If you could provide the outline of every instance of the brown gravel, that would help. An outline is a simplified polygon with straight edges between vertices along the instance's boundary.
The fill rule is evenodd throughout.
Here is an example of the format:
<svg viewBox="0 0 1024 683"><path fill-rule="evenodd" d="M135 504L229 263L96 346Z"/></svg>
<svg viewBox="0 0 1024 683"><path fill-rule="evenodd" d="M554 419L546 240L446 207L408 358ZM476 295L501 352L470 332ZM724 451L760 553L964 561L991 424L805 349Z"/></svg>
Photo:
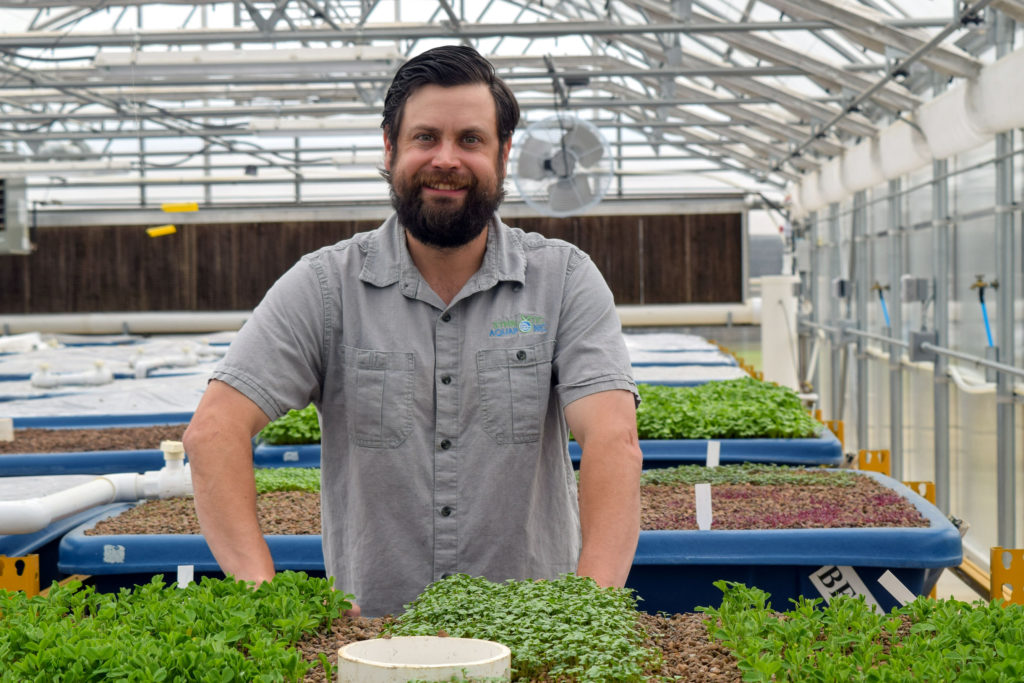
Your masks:
<svg viewBox="0 0 1024 683"><path fill-rule="evenodd" d="M116 450L139 450L158 449L162 440L171 440L180 441L187 424L124 428L82 429L16 429L14 441L0 441L0 454L11 453L41 453Z"/></svg>
<svg viewBox="0 0 1024 683"><path fill-rule="evenodd" d="M705 615L692 613L654 616L639 612L639 623L648 635L646 646L661 648L663 660L661 670L649 673L683 681L718 683L732 683L742 680L735 657L727 649L716 643L710 642L704 623ZM297 644L297 648L307 661L318 662L319 653L326 654L332 666L337 666L337 651L347 643L376 637L390 617L376 619L346 618L335 620L331 632L317 634ZM306 683L327 683L323 667L318 664L305 678Z"/></svg>

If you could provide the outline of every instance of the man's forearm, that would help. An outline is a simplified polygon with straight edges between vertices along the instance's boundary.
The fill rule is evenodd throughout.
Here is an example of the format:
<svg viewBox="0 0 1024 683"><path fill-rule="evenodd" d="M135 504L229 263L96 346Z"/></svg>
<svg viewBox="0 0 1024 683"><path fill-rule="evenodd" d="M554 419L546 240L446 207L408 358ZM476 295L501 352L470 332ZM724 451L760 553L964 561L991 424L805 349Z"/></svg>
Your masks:
<svg viewBox="0 0 1024 683"><path fill-rule="evenodd" d="M583 545L576 574L592 577L601 586L623 586L629 573L638 540L640 509L639 478L642 467L642 456L636 443L593 443L584 448L580 471L580 509Z"/></svg>
<svg viewBox="0 0 1024 683"><path fill-rule="evenodd" d="M236 579L261 583L274 577L273 561L261 531L256 510L256 493L253 472L250 427L224 416L224 410L203 410L202 403L186 433L184 439L192 473L195 507L202 532L214 556L224 573L233 575Z"/></svg>

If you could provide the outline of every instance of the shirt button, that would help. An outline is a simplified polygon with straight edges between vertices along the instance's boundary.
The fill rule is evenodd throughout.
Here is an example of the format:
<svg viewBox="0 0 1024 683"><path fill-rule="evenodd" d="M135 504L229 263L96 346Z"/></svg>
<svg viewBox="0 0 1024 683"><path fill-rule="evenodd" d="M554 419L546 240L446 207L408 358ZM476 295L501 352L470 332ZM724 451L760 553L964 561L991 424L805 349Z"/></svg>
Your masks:
<svg viewBox="0 0 1024 683"><path fill-rule="evenodd" d="M447 375L443 375L441 379L442 384L446 385L450 384L452 380L451 376Z"/></svg>
<svg viewBox="0 0 1024 683"><path fill-rule="evenodd" d="M441 319L442 321L448 323L451 319L451 314L448 312L446 312L442 314Z"/></svg>
<svg viewBox="0 0 1024 683"><path fill-rule="evenodd" d="M516 354L516 358L521 361L525 360L527 356L526 352L523 350L519 350Z"/></svg>
<svg viewBox="0 0 1024 683"><path fill-rule="evenodd" d="M449 517L452 513L453 512L452 508L448 506L445 506L441 508L440 512L441 516L445 517Z"/></svg>
<svg viewBox="0 0 1024 683"><path fill-rule="evenodd" d="M446 450L450 449L451 445L452 445L450 440L448 439L444 439L440 442L440 446L442 450Z"/></svg>

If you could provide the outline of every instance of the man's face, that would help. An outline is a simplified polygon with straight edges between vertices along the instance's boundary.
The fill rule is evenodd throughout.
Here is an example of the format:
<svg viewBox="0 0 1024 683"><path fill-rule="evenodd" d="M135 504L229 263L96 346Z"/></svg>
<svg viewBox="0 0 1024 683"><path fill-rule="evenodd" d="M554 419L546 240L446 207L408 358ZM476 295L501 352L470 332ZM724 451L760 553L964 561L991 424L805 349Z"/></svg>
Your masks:
<svg viewBox="0 0 1024 683"><path fill-rule="evenodd" d="M475 84L450 87L427 85L420 87L406 101L395 145L390 144L385 133L385 167L391 174L392 203L403 226L420 242L439 248L455 248L468 243L482 232L503 198L503 184L510 143L498 145L496 106L487 85Z"/></svg>

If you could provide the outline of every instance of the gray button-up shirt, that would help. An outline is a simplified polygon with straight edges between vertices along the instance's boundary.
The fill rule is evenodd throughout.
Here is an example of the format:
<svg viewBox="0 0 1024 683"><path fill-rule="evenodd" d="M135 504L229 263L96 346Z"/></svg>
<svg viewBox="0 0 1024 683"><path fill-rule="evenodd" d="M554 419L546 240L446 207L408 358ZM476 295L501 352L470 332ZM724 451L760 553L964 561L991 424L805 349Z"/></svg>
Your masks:
<svg viewBox="0 0 1024 683"><path fill-rule="evenodd" d="M511 578L552 578L575 569L581 544L575 476L568 454L564 406L591 393L616 389L636 391L612 296L594 263L575 246L491 222L482 266L447 307L425 282L409 256L404 232L394 216L378 228L305 256L267 292L213 375L251 398L272 419L314 401L322 427L322 524L325 565L339 589L353 593L366 616L397 613L429 583L459 571L499 581Z"/></svg>

